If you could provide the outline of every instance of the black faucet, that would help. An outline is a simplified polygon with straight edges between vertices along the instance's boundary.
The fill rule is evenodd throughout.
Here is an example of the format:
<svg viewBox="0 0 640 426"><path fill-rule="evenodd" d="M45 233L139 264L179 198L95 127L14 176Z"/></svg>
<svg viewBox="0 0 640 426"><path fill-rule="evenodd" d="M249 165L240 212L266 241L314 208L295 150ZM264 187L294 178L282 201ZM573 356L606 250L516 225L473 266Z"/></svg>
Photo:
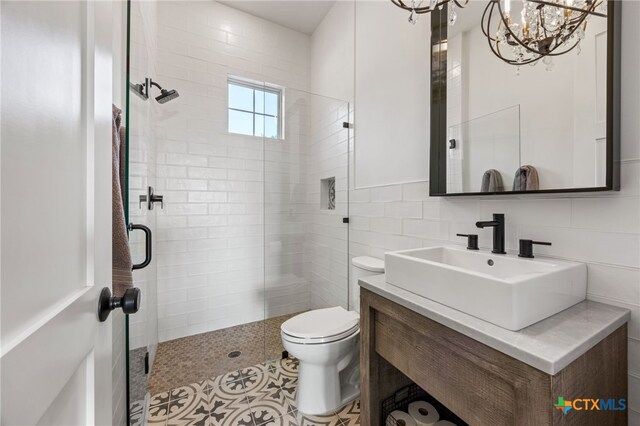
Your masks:
<svg viewBox="0 0 640 426"><path fill-rule="evenodd" d="M504 214L493 214L493 221L480 221L476 222L476 227L481 228L489 227L493 227L493 248L492 253L499 254L506 254L504 247L505 245L505 219Z"/></svg>

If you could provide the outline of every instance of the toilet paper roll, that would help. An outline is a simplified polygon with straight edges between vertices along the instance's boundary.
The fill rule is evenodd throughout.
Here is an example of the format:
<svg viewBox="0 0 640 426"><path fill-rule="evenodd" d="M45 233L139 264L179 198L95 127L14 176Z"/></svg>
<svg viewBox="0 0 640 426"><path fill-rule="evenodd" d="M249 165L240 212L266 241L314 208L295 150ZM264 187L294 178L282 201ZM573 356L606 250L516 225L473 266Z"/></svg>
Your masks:
<svg viewBox="0 0 640 426"><path fill-rule="evenodd" d="M396 410L391 413L386 419L385 426L417 426L415 420L409 414L402 411Z"/></svg>
<svg viewBox="0 0 640 426"><path fill-rule="evenodd" d="M436 408L431 404L425 401L416 401L409 404L408 411L411 416L415 421L417 426L432 426L438 422L440 416Z"/></svg>
<svg viewBox="0 0 640 426"><path fill-rule="evenodd" d="M446 420L441 420L434 424L434 426L457 426L456 424Z"/></svg>

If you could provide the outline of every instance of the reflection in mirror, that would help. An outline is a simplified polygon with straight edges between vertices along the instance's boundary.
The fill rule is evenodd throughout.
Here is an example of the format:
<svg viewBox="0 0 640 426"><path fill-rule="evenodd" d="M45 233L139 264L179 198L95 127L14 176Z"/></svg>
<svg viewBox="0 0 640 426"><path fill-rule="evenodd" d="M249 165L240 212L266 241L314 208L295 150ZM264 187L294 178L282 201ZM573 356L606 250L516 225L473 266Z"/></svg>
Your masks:
<svg viewBox="0 0 640 426"><path fill-rule="evenodd" d="M612 159L608 146L609 139L607 122L610 94L608 90L609 64L613 57L609 51L608 17L600 13L588 16L579 46L565 54L541 59L529 65L516 66L507 63L493 52L489 41L482 28L483 14L488 6L495 6L496 1L470 1L464 9L457 9L457 17L453 21L446 7L432 15L432 45L440 50L439 58L432 57L432 70L446 69L445 96L440 96L440 110L447 120L431 121L442 129L432 134L441 148L436 167L445 168L438 175L445 180L432 195L443 194L552 190L587 188L611 189L607 180ZM510 4L511 16L524 16L523 9L530 1L502 0ZM439 100L432 95L432 109ZM433 86L439 83L431 77Z"/></svg>
<svg viewBox="0 0 640 426"><path fill-rule="evenodd" d="M448 128L447 183L447 192L453 193L462 192L502 192L510 189L510 184L520 163L520 124L519 105L510 108L470 120L463 123L453 125ZM449 122L460 121L450 119Z"/></svg>

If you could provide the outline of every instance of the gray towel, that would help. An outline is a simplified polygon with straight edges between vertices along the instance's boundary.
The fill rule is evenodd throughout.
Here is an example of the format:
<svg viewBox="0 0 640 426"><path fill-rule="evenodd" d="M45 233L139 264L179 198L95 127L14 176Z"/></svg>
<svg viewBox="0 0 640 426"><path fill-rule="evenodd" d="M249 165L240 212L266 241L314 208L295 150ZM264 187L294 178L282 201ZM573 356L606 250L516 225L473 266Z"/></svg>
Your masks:
<svg viewBox="0 0 640 426"><path fill-rule="evenodd" d="M514 178L513 187L513 191L531 191L539 189L539 180L538 173L535 167L528 165L524 165L519 168L516 173Z"/></svg>
<svg viewBox="0 0 640 426"><path fill-rule="evenodd" d="M500 172L494 169L490 169L483 174L481 188L480 192L504 192L504 187L502 179Z"/></svg>
<svg viewBox="0 0 640 426"><path fill-rule="evenodd" d="M114 296L122 296L125 290L133 286L132 263L128 239L124 208L125 139L123 129L121 125L121 110L112 105L112 224L112 286Z"/></svg>

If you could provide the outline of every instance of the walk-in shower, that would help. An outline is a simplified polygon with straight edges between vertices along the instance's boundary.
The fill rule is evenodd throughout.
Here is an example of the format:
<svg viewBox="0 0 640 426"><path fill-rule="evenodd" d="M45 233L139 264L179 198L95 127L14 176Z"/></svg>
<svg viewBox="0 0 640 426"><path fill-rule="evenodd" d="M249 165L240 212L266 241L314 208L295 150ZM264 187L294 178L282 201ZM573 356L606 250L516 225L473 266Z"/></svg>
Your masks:
<svg viewBox="0 0 640 426"><path fill-rule="evenodd" d="M350 111L348 102L308 93L308 36L255 18L215 2L132 2L131 6L129 72L130 93L138 94L140 81L159 81L174 91L164 91L151 103L138 96L128 96L128 221L148 227L153 233L153 260L146 268L134 271L134 283L142 290L142 309L128 318L129 389L132 423L138 421L150 397L168 392L179 395L181 387L235 372L241 377L245 368L284 356L279 326L291 316L310 309L348 305L348 211ZM216 33L235 37L228 25L241 17L243 24L262 29L266 41L278 34L280 47L233 49L232 44L215 42ZM135 263L145 256L142 235L129 235ZM139 197L152 193L164 202L152 209ZM209 27L195 25L206 15Z"/></svg>

